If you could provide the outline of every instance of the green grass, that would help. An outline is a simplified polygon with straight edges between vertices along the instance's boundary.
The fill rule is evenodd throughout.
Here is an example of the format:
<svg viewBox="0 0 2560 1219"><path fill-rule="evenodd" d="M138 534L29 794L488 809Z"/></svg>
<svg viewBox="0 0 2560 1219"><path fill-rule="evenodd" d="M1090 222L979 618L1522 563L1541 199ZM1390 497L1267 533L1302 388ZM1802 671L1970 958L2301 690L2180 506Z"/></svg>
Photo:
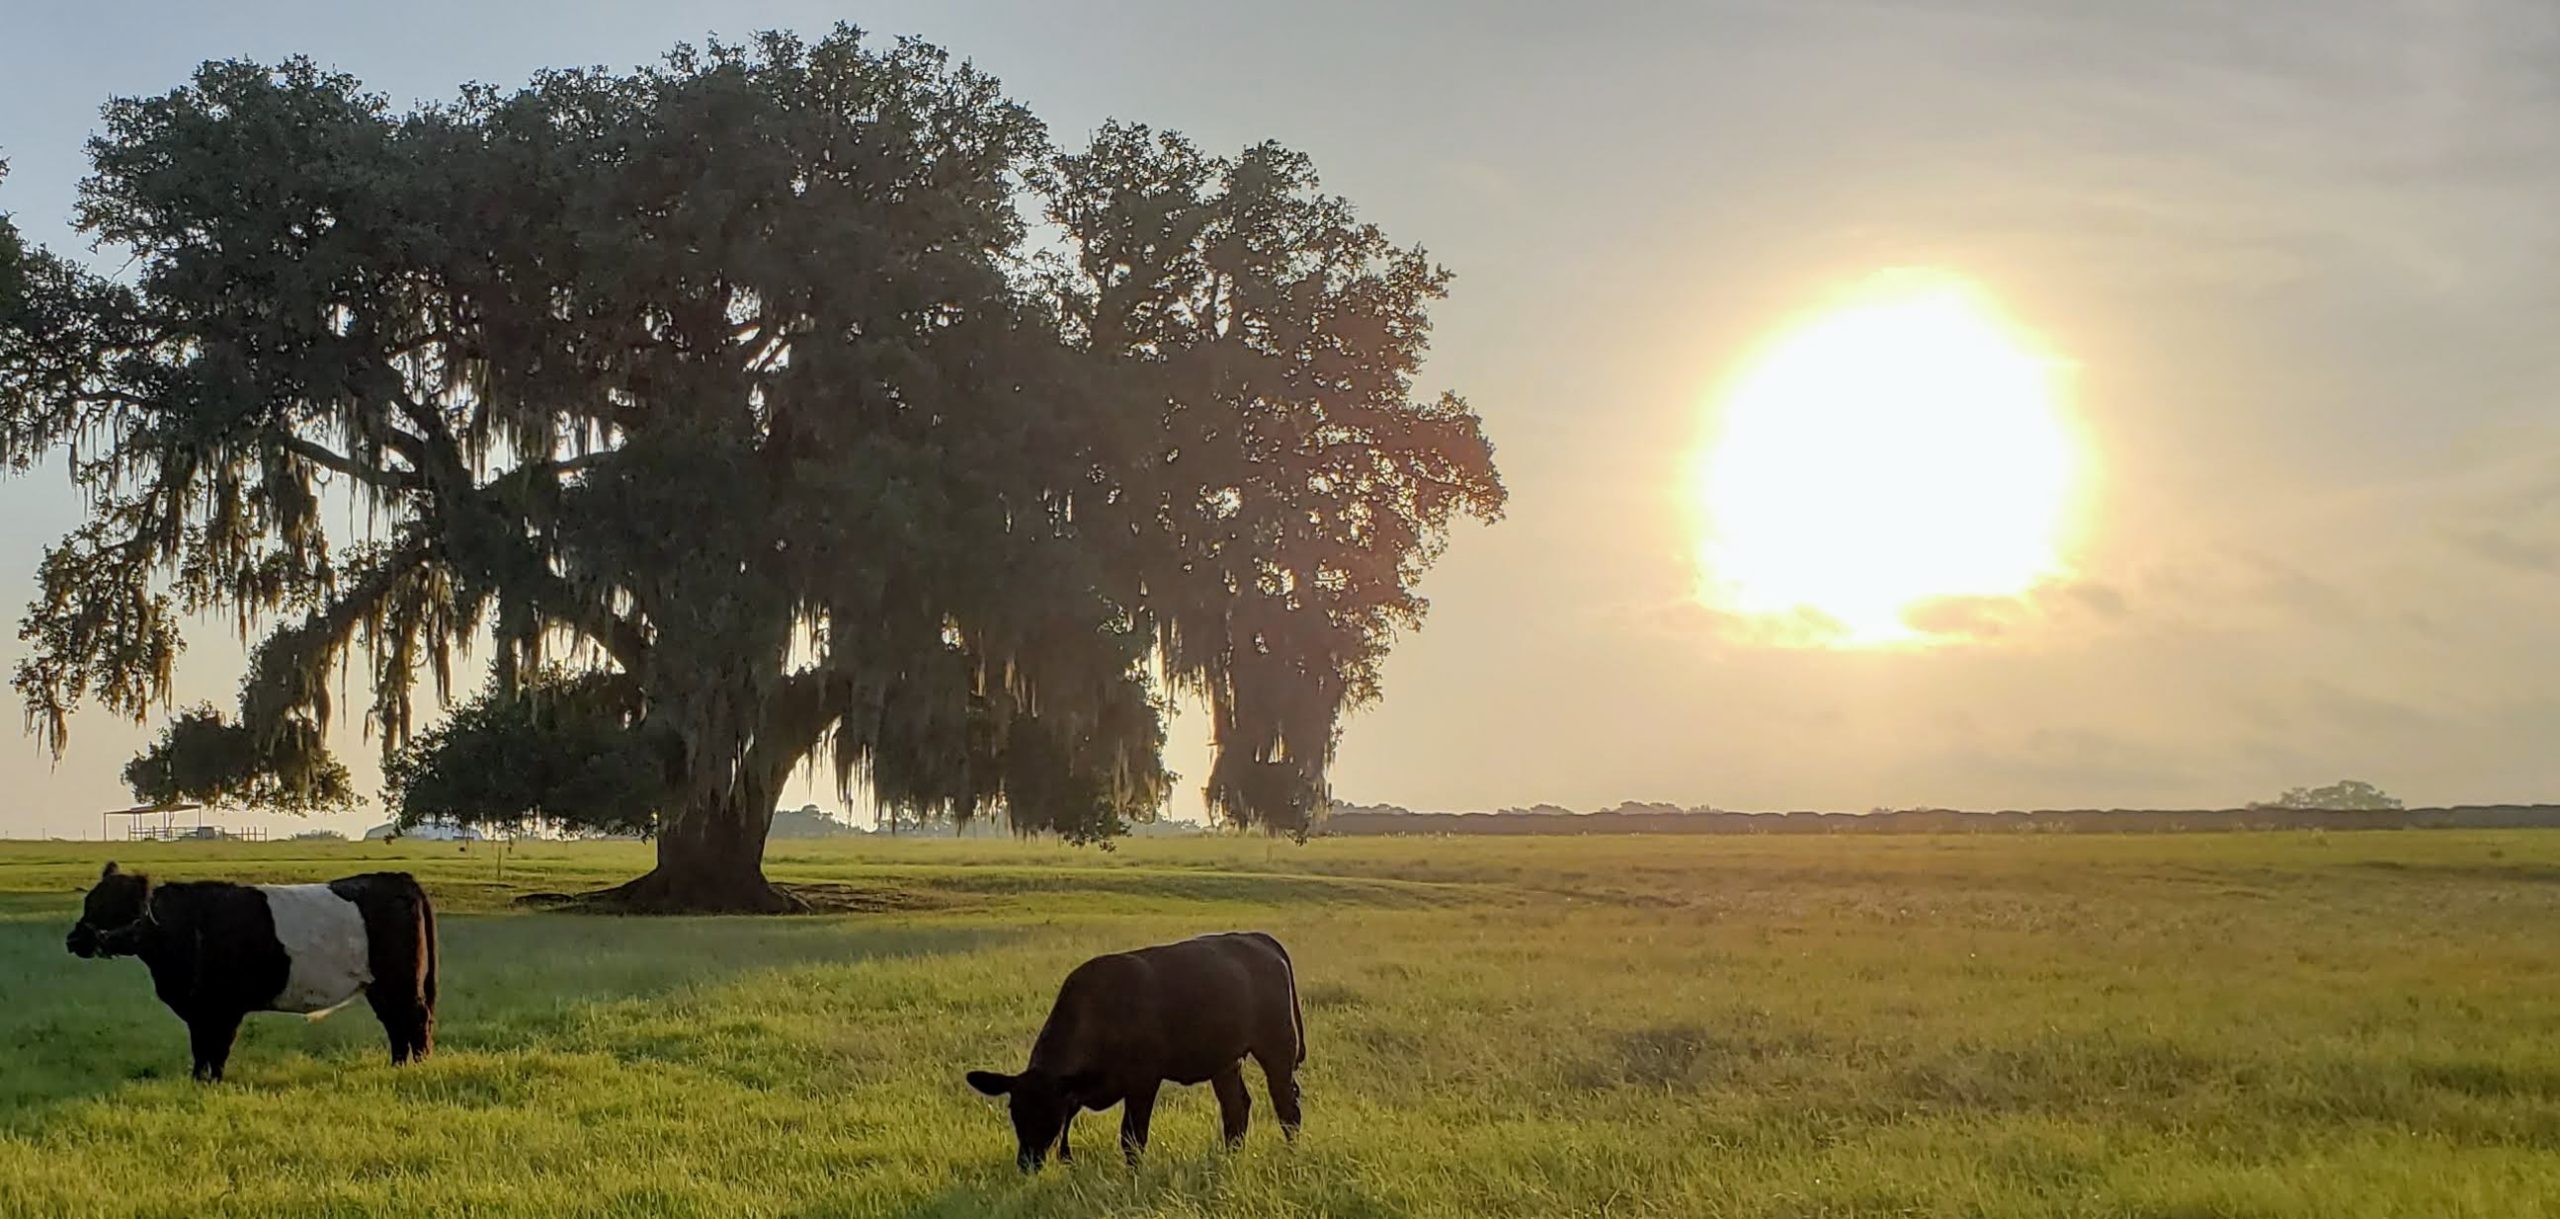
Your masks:
<svg viewBox="0 0 2560 1219"><path fill-rule="evenodd" d="M318 878L388 865L418 871L444 909L446 985L439 1055L419 1068L391 1070L361 1007L319 1023L253 1016L222 1086L189 1083L183 1033L134 962L75 961L60 943L101 847L0 845L0 1216L561 1216L1112 1215L2456 1217L2560 1216L2560 832L2212 836L1139 842L1109 854L1003 843L908 842L776 848L773 875L877 890L882 912L789 920L633 920L510 911L509 896L625 878L644 863L628 846L521 849L500 883L485 847L284 844L119 849L123 861L173 877ZM1117 1114L1086 1116L1075 1167L1020 1178L1000 1111L960 1083L967 1067L1017 1068L1064 970L1096 952L1235 926L1273 930L1297 956L1310 1029L1306 1137L1284 1147L1257 1088L1256 1129L1241 1154L1221 1153L1205 1088L1169 1092L1148 1161L1133 1174L1105 1153Z"/></svg>

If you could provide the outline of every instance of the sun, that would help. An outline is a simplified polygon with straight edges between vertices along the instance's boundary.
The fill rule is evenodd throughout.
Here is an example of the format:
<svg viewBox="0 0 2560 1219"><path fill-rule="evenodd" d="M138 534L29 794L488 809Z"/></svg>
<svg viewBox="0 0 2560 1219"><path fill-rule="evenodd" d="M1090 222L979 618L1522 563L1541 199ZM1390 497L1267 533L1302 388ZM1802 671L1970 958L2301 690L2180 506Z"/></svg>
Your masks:
<svg viewBox="0 0 2560 1219"><path fill-rule="evenodd" d="M1827 646L1885 646L1927 641L1928 635L1905 619L1913 608L1939 599L2016 597L2063 572L2066 527L2081 461L2059 400L2059 363L1964 280L1934 273L1885 274L1765 347L1721 393L1697 470L1699 597L1711 607L1755 621L1772 642Z"/></svg>

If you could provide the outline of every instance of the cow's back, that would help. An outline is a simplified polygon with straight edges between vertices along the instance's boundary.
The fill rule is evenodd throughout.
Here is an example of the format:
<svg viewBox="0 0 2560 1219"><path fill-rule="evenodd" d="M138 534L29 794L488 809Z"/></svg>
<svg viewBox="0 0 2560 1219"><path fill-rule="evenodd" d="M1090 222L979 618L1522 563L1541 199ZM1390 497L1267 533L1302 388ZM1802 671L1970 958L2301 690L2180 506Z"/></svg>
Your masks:
<svg viewBox="0 0 2560 1219"><path fill-rule="evenodd" d="M1223 933L1094 958L1070 974L1034 1055L1035 1063L1046 1057L1067 1072L1097 1066L1188 1084L1203 1083L1251 1052L1278 1054L1293 1062L1298 1052L1293 975L1288 957L1270 937L1255 933Z"/></svg>
<svg viewBox="0 0 2560 1219"><path fill-rule="evenodd" d="M1276 1002L1285 1006L1294 986L1290 959L1275 939L1260 932L1214 933L1130 953L1154 970L1170 992L1211 1006L1258 1009Z"/></svg>

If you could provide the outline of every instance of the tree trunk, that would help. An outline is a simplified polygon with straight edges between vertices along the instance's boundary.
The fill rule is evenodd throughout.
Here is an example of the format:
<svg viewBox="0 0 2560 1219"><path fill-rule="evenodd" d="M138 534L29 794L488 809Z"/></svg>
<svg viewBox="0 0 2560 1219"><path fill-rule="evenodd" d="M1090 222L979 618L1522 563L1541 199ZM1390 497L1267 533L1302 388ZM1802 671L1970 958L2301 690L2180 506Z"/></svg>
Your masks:
<svg viewBox="0 0 2560 1219"><path fill-rule="evenodd" d="M667 696L673 723L693 724L700 752L689 750L685 765L714 767L685 776L686 804L672 816L662 816L655 868L645 876L585 899L587 904L636 913L803 913L812 909L807 901L768 882L760 867L777 801L792 769L807 755L829 722L824 684L806 681L776 685L760 706L740 710L712 681L697 684L691 697Z"/></svg>
<svg viewBox="0 0 2560 1219"><path fill-rule="evenodd" d="M592 896L596 903L640 913L795 913L809 910L805 902L767 881L760 867L779 783L745 781L728 792L699 795L678 817L671 819L657 838L657 862L650 874Z"/></svg>

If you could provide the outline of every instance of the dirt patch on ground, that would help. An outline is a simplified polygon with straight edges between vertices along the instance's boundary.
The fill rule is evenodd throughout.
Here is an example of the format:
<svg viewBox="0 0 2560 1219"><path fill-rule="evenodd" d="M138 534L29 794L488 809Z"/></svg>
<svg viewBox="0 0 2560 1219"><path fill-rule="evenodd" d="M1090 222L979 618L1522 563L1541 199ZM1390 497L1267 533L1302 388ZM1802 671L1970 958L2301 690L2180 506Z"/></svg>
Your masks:
<svg viewBox="0 0 2560 1219"><path fill-rule="evenodd" d="M954 896L895 886L867 886L836 883L785 884L782 888L809 904L814 913L869 913L947 909L963 903Z"/></svg>

